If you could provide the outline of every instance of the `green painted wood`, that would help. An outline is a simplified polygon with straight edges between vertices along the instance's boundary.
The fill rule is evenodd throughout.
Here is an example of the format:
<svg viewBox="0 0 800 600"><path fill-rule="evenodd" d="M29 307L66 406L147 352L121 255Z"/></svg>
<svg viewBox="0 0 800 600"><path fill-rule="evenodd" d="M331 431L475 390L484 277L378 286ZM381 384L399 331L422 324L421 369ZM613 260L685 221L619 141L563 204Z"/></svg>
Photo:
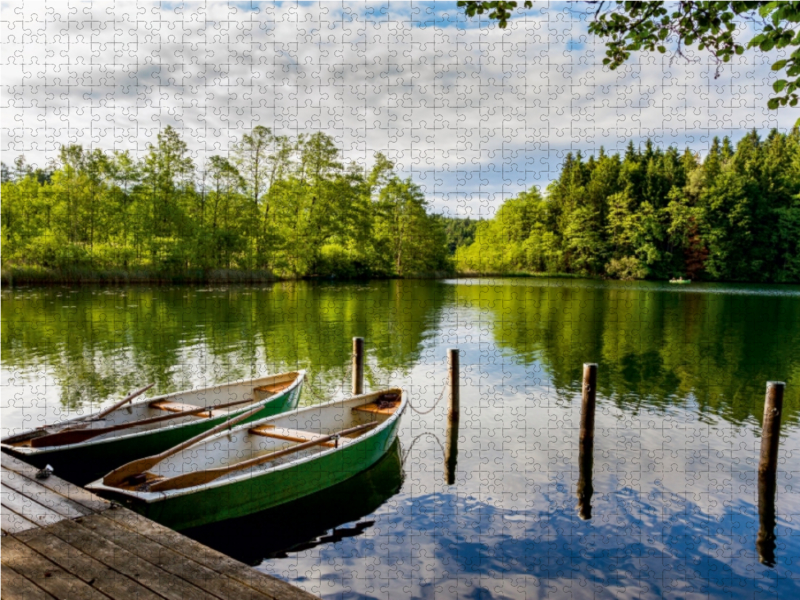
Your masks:
<svg viewBox="0 0 800 600"><path fill-rule="evenodd" d="M23 460L41 469L48 464L52 466L56 475L78 485L83 485L101 477L119 466L140 458L160 453L216 426L228 419L250 409L251 405L218 417L198 419L178 426L149 430L135 436L115 438L104 440L90 440L85 443L48 449L44 448L35 454L17 455ZM276 415L295 408L299 399L302 384L277 396L265 404L263 409L244 422L249 422Z"/></svg>
<svg viewBox="0 0 800 600"><path fill-rule="evenodd" d="M106 494L146 517L174 529L179 530L246 515L280 505L327 488L351 478L376 463L388 450L395 439L400 419L395 419L387 428L366 436L333 452L299 464L268 471L230 483L211 487L182 495L166 496L163 500L147 504L126 496L110 493Z"/></svg>

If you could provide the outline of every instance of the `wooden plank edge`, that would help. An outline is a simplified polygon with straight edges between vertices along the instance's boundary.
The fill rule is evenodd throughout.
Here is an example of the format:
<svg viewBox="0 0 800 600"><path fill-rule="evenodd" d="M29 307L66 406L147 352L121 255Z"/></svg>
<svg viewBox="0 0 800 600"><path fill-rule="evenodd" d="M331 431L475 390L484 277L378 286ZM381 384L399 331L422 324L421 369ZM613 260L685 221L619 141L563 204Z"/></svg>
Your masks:
<svg viewBox="0 0 800 600"><path fill-rule="evenodd" d="M15 536L15 538L67 571L103 593L115 598L135 598L139 600L162 600L164 597L140 584L133 578L109 566L69 543L46 528L29 531Z"/></svg>
<svg viewBox="0 0 800 600"><path fill-rule="evenodd" d="M4 541L2 555L0 559L4 568L10 567L26 579L30 581L36 581L36 585L52 595L58 597L94 600L104 600L108 597L57 565L19 540L12 536L7 536Z"/></svg>
<svg viewBox="0 0 800 600"><path fill-rule="evenodd" d="M103 513L103 517L114 521L153 540L223 575L241 582L276 600L311 600L319 597L278 578L260 572L228 556L165 527L121 506L117 506Z"/></svg>
<svg viewBox="0 0 800 600"><path fill-rule="evenodd" d="M103 511L110 507L111 503L85 489L70 483L54 475L44 479L36 479L37 468L5 452L0 452L0 463L2 467L27 478L60 495L89 509L93 512Z"/></svg>
<svg viewBox="0 0 800 600"><path fill-rule="evenodd" d="M200 588L162 569L158 564L140 557L136 554L110 540L75 521L67 520L48 528L49 533L120 574L130 578L158 596L174 600L183 600L187 598L201 598L207 600L215 599ZM96 515L84 518L86 519L96 518ZM158 557L151 557L154 561Z"/></svg>
<svg viewBox="0 0 800 600"><path fill-rule="evenodd" d="M41 526L27 519L23 516L16 513L9 507L2 505L0 518L2 522L1 528L3 535L11 535L22 532L41 528Z"/></svg>
<svg viewBox="0 0 800 600"><path fill-rule="evenodd" d="M98 534L107 536L110 541L128 549L133 554L146 561L157 561L158 568L199 588L211 596L223 600L234 598L244 600L263 600L263 594L235 580L223 576L218 572L179 552L109 519L105 518L101 515L95 515L89 518L75 520L84 527Z"/></svg>
<svg viewBox="0 0 800 600"><path fill-rule="evenodd" d="M91 510L70 499L39 484L38 480L33 481L24 476L14 472L3 469L2 485L18 494L67 518L75 518L92 514ZM34 491L27 488L38 487L42 490L34 495Z"/></svg>
<svg viewBox="0 0 800 600"><path fill-rule="evenodd" d="M51 595L31 581L26 578L9 566L4 565L0 571L0 588L2 589L3 597L9 600L52 600L56 598Z"/></svg>

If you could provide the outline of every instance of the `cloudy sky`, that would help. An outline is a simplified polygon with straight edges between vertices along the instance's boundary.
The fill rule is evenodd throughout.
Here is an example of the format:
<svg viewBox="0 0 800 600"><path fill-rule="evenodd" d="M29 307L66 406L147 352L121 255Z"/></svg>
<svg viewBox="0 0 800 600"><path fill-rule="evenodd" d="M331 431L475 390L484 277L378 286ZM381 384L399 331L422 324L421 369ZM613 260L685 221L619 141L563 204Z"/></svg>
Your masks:
<svg viewBox="0 0 800 600"><path fill-rule="evenodd" d="M142 153L166 124L178 128L201 166L207 156L226 153L240 136L259 123L285 135L323 131L336 139L346 158L370 167L377 151L395 161L399 172L420 184L437 212L489 216L502 201L533 185L546 186L557 174L566 151L622 150L631 139L637 144L650 137L659 144L705 150L715 135L729 135L736 141L748 130L788 129L799 115L794 110L768 111L766 105L775 76L768 67L773 57L749 51L714 78L715 66L705 54L697 53L691 62L642 52L615 72L602 66L603 45L588 33L585 3L536 3L532 10L520 11L504 31L486 20L467 19L453 2L95 2L18 0L2 3L2 157L7 164L23 152L29 162L43 165L65 143Z"/></svg>

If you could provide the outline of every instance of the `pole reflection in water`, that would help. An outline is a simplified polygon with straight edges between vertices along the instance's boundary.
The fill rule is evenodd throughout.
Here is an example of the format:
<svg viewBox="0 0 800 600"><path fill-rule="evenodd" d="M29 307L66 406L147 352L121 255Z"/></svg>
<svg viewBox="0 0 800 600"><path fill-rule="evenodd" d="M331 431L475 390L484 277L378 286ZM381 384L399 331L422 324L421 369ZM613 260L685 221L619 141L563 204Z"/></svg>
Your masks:
<svg viewBox="0 0 800 600"><path fill-rule="evenodd" d="M756 543L760 563L773 568L775 564L776 535L774 531L776 524L776 508L775 504L776 488L776 473L767 471L759 474L758 488L759 498L759 530Z"/></svg>
<svg viewBox="0 0 800 600"><path fill-rule="evenodd" d="M579 441L579 477L577 485L578 509L578 513L581 519L589 521L592 517L592 509L591 500L593 493L593 438Z"/></svg>
<svg viewBox="0 0 800 600"><path fill-rule="evenodd" d="M457 464L458 446L459 424L457 420L449 422L445 450L445 480L448 485L453 485L455 482L456 468Z"/></svg>
<svg viewBox="0 0 800 600"><path fill-rule="evenodd" d="M185 535L249 565L258 565L265 559L286 557L288 552L296 552L362 534L375 522L371 520L357 522L351 527L342 528L341 525L357 521L374 512L401 489L404 477L401 462L399 441L397 439L385 456L371 468L344 482L293 502L244 517L215 523L183 531Z"/></svg>

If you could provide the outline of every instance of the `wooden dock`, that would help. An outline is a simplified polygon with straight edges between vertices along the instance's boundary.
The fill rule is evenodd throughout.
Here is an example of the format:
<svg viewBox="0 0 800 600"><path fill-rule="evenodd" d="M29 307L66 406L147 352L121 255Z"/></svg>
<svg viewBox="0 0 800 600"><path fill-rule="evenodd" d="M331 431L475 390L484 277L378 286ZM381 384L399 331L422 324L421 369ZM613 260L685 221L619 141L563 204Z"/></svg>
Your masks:
<svg viewBox="0 0 800 600"><path fill-rule="evenodd" d="M0 543L2 558L2 594L4 599L118 599L208 599L278 599L303 600L316 597L287 583L256 571L250 567L141 516L54 476L41 480L35 478L35 468L5 453L0 453L2 473L2 536Z"/></svg>

